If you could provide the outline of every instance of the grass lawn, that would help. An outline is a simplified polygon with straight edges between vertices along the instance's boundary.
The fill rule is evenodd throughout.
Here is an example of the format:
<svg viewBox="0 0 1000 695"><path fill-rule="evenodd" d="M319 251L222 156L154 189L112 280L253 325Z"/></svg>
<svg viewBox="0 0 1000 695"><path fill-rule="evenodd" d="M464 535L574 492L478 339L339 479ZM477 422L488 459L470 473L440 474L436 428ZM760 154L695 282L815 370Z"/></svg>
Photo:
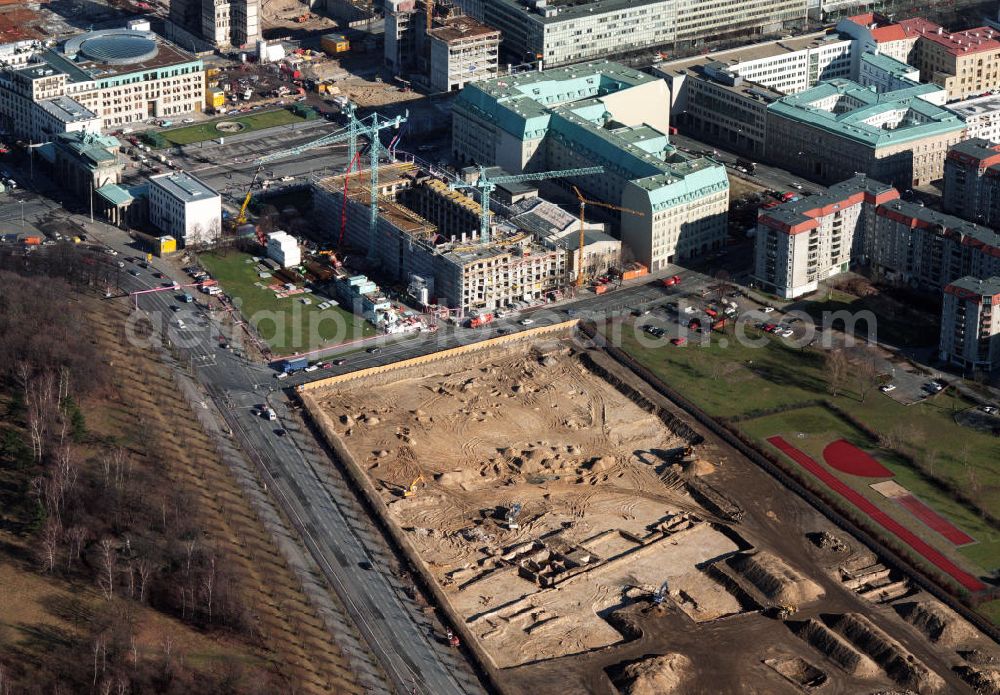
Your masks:
<svg viewBox="0 0 1000 695"><path fill-rule="evenodd" d="M228 116L197 124L164 130L159 133L172 145L185 145L235 134L221 132L214 127L221 121L238 122L246 126L239 133L245 133L266 128L300 122L307 120L288 109L278 109L270 111L265 111L232 117Z"/></svg>
<svg viewBox="0 0 1000 695"><path fill-rule="evenodd" d="M828 436L827 441L841 436L869 450L878 447L862 432L824 407L812 407L810 401L829 400L872 429L895 439L926 466L932 465L934 474L951 481L996 517L1000 514L1000 438L961 426L954 421L954 413L970 405L944 392L925 402L906 407L876 391L869 394L863 404L852 390L833 399L828 392L822 352L818 349L792 347L783 340L747 328L748 337L761 340L761 347L742 345L732 335L712 334L703 345L689 336L689 344L679 348L637 333L630 322L611 322L602 328L608 338L713 417L741 419L736 425L760 441L773 434L804 432ZM1000 569L1000 535L985 524L974 511L958 503L930 483L892 451L878 451L878 458L895 471L899 482L980 541L957 552L984 570ZM760 412L776 408L791 408L785 412L768 415Z"/></svg>
<svg viewBox="0 0 1000 695"><path fill-rule="evenodd" d="M278 355L292 354L375 334L375 329L370 323L339 307L322 310L316 306L321 300L308 294L278 299L271 290L255 286L256 282L268 283L259 277L249 255L233 250L226 253L204 253L199 257L204 266L238 305L243 315ZM313 303L307 306L300 301L302 297L312 297Z"/></svg>

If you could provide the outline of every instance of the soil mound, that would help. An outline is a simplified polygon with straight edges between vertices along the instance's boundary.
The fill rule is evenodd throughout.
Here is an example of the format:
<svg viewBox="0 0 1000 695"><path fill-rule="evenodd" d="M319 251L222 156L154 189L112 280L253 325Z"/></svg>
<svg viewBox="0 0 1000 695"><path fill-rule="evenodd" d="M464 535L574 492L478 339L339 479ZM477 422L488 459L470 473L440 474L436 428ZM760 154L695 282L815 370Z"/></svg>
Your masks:
<svg viewBox="0 0 1000 695"><path fill-rule="evenodd" d="M733 567L770 599L778 604L798 606L813 602L825 594L819 585L801 574L774 555L765 550L752 555L744 555L733 559Z"/></svg>
<svg viewBox="0 0 1000 695"><path fill-rule="evenodd" d="M683 692L683 684L691 670L691 660L682 654L670 653L660 656L649 657L630 664L623 669L620 690L624 695L669 695Z"/></svg>
<svg viewBox="0 0 1000 695"><path fill-rule="evenodd" d="M983 669L967 666L963 666L956 669L956 671L975 691L979 695L1000 695L1000 670L992 669Z"/></svg>
<svg viewBox="0 0 1000 695"><path fill-rule="evenodd" d="M976 638L976 632L971 626L943 605L936 601L927 600L900 604L896 608L905 620L919 629L933 642L949 646L956 646Z"/></svg>
<svg viewBox="0 0 1000 695"><path fill-rule="evenodd" d="M797 635L841 667L849 674L862 678L870 678L875 676L879 670L877 665L870 659L859 652L842 638L816 619L809 619L797 629Z"/></svg>
<svg viewBox="0 0 1000 695"><path fill-rule="evenodd" d="M940 676L929 669L913 655L864 616L856 613L850 613L837 617L834 622L837 630L884 669L888 675L900 685L921 693L934 692L943 687L944 683Z"/></svg>

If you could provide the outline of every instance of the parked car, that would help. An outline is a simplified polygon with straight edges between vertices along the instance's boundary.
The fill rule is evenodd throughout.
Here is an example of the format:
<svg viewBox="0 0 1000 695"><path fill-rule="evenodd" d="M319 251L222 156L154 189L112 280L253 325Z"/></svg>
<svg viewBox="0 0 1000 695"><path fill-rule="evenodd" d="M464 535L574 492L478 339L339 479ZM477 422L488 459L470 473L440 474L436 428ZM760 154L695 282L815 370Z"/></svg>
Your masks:
<svg viewBox="0 0 1000 695"><path fill-rule="evenodd" d="M997 406L989 405L985 405L980 408L984 413L992 415L997 414L998 410Z"/></svg>
<svg viewBox="0 0 1000 695"><path fill-rule="evenodd" d="M381 348L377 346L374 346L367 348L366 352L370 354L377 354L381 353Z"/></svg>
<svg viewBox="0 0 1000 695"><path fill-rule="evenodd" d="M661 283L665 286L673 286L679 284L681 281L681 277L677 275L664 279Z"/></svg>
<svg viewBox="0 0 1000 695"><path fill-rule="evenodd" d="M884 393L889 393L896 389L896 385L890 383L884 385L879 388Z"/></svg>
<svg viewBox="0 0 1000 695"><path fill-rule="evenodd" d="M683 337L677 337L670 340L670 343L675 346L682 346L687 343L687 339Z"/></svg>
<svg viewBox="0 0 1000 695"><path fill-rule="evenodd" d="M523 326L529 326L534 324L534 320L529 318L526 318L519 321L519 324Z"/></svg>
<svg viewBox="0 0 1000 695"><path fill-rule="evenodd" d="M338 358L338 359L333 360L332 364L336 366L338 366L342 365L346 363L346 359L342 358Z"/></svg>
<svg viewBox="0 0 1000 695"><path fill-rule="evenodd" d="M319 365L314 364L309 366L304 369L305 372L313 372L318 370L319 369Z"/></svg>
<svg viewBox="0 0 1000 695"><path fill-rule="evenodd" d="M762 311L765 313L770 313L775 311L775 307L769 305L762 307Z"/></svg>

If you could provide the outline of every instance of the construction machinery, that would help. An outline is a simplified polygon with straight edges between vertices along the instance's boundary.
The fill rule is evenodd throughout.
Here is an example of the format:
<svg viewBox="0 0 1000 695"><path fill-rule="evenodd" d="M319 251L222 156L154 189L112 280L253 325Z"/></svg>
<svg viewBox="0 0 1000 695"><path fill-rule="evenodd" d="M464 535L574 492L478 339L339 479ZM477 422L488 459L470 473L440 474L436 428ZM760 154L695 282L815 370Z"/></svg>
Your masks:
<svg viewBox="0 0 1000 695"><path fill-rule="evenodd" d="M408 498L414 495L417 492L419 483L425 483L425 480L422 474L419 474L410 484L403 492L403 496Z"/></svg>
<svg viewBox="0 0 1000 695"><path fill-rule="evenodd" d="M608 209L620 212L624 212L638 216L645 216L645 213L631 209L607 203L587 199L576 186L571 186L579 201L579 234L578 263L576 283L578 287L583 285L586 281L584 270L585 223L585 209L587 205L591 205Z"/></svg>
<svg viewBox="0 0 1000 695"><path fill-rule="evenodd" d="M517 519L521 512L523 507L522 503L515 503L510 506L505 515L505 524L509 530L516 530L520 528Z"/></svg>
<svg viewBox="0 0 1000 695"><path fill-rule="evenodd" d="M485 167L479 166L479 177L473 183L457 182L448 183L451 190L466 189L474 189L480 192L481 215L480 234L480 243L490 243L491 212L490 207L490 195L500 184L600 174L604 172L604 168L600 166L503 176L487 177Z"/></svg>
<svg viewBox="0 0 1000 695"><path fill-rule="evenodd" d="M234 228L246 223L247 219L246 213L254 187L265 165L270 162L299 154L318 148L347 141L350 155L349 161L353 164L357 158L357 143L359 136L365 136L369 142L370 174L370 191L378 191L378 173L382 148L379 133L386 129L397 129L408 119L408 112L393 118L380 117L376 112L363 119L357 119L354 105L349 102L346 108L350 126L345 130L337 131L301 145L266 155L256 160L257 168L239 212L234 221ZM373 260L375 253L375 239L378 217L378 197L372 194L370 207L369 258ZM266 247L266 240L261 232L257 230L258 241Z"/></svg>
<svg viewBox="0 0 1000 695"><path fill-rule="evenodd" d="M661 606L664 602L668 592L668 585L665 581L654 593L652 597L652 604L657 607Z"/></svg>

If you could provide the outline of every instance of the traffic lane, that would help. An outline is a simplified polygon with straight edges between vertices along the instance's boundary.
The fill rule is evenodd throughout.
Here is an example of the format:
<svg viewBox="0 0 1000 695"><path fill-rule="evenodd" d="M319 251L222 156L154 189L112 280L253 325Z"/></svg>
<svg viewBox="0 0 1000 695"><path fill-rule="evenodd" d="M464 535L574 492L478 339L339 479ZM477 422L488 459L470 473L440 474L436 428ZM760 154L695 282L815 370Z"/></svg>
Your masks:
<svg viewBox="0 0 1000 695"><path fill-rule="evenodd" d="M272 403L280 420L273 422L256 417L257 440L263 453L279 464L288 475L278 478L278 484L287 486L295 498L308 501L308 516L314 520L312 534L322 536L316 540L326 543L326 554L333 554L333 562L327 562L328 568L342 587L353 619L366 634L366 641L383 656L383 663L398 685L414 684L420 693L461 693L466 691L440 662L430 635L413 621L405 607L399 606L400 610L390 610L384 599L390 596L402 601L383 573L374 569L378 565L377 553L371 551L366 541L349 521L312 464L307 461L290 435L278 436L273 433L275 422L281 422L281 428L287 430L287 413L283 403Z"/></svg>

